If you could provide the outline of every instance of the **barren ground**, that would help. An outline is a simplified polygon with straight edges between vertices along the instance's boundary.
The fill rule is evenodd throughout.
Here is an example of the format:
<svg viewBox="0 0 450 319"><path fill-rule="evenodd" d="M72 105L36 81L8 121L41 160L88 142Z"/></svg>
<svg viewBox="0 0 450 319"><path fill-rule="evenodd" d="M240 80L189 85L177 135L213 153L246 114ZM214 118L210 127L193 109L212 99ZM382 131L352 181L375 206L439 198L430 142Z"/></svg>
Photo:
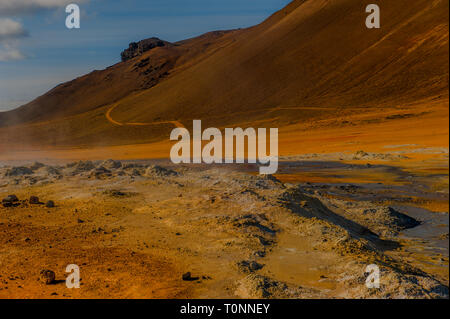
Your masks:
<svg viewBox="0 0 450 319"><path fill-rule="evenodd" d="M283 161L278 179L272 176L255 176L251 166L234 166L228 167L155 165L147 161L62 163L51 166L34 164L12 165L8 162L0 171L0 196L15 194L20 200L14 207L0 208L0 297L13 298L322 298L431 298L448 297L448 246L442 245L448 238L448 209L442 214L436 212L447 225L436 225L418 218L424 225L414 226L406 211L396 207L396 193L387 201L386 190L373 188L363 178L365 169L376 169L381 178L389 170L382 166L369 168L364 164L355 164L351 171L360 176L360 184L341 181L326 184L294 181L293 176L303 176L298 167L306 166L305 170L316 176L334 175L332 162L318 161L315 169L307 168L309 161ZM437 192L422 192L417 195L422 201L401 201L408 207L435 202L448 202L448 185L439 185L441 196L429 196ZM65 285L65 266L75 263L81 267L82 289L67 289ZM377 264L381 269L381 289L367 289L365 269L368 264ZM38 280L41 269L55 270L57 282L47 286ZM422 229L426 224L433 229L408 236L407 229ZM42 204L31 204L28 199L33 195L38 196ZM402 175L394 171L392 179L402 184ZM423 176L414 176L414 183L425 184ZM185 282L181 275L191 271L192 279ZM57 207L47 208L44 204L49 200L55 201ZM386 180L385 187L396 186ZM434 175L426 181L437 181ZM350 171L338 166L341 172Z"/></svg>

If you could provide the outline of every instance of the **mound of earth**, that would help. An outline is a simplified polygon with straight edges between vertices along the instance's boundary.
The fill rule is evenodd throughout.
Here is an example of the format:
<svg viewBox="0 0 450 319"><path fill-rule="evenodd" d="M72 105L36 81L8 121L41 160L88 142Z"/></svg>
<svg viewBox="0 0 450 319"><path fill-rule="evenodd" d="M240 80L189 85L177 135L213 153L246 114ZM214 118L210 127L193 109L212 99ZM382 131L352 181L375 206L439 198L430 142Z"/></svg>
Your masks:
<svg viewBox="0 0 450 319"><path fill-rule="evenodd" d="M10 150L30 145L62 146L117 145L154 142L167 139L174 126L192 127L192 119L200 119L209 127L229 127L262 125L266 127L284 127L297 123L309 123L315 127L332 120L334 126L352 126L354 121L360 121L364 124L389 123L407 123L433 114L448 119L448 14L449 4L447 0L381 1L383 26L379 29L368 29L364 26L367 15L359 0L295 0L257 26L238 30L214 32L172 44L153 38L134 43L122 53L123 62L60 85L37 99L13 111L0 113L0 147ZM342 118L378 111L376 118L366 119L356 116L349 121ZM430 111L430 104L440 106ZM404 131L404 127L397 126L396 131Z"/></svg>

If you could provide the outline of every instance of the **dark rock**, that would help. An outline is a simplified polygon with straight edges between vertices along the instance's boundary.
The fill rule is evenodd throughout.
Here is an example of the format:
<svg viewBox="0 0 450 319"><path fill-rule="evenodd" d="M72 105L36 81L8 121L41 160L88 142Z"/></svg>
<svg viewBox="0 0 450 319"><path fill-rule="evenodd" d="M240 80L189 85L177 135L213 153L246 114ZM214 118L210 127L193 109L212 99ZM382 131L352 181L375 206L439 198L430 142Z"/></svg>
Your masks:
<svg viewBox="0 0 450 319"><path fill-rule="evenodd" d="M130 194L123 192L119 190L107 190L103 192L103 194L108 195L114 197L125 197Z"/></svg>
<svg viewBox="0 0 450 319"><path fill-rule="evenodd" d="M54 201L51 200L47 201L47 202L45 206L48 208L54 208L55 206L55 205Z"/></svg>
<svg viewBox="0 0 450 319"><path fill-rule="evenodd" d="M263 268L265 266L260 264L255 261L242 261L238 263L238 266L239 270L245 273L252 273Z"/></svg>
<svg viewBox="0 0 450 319"><path fill-rule="evenodd" d="M121 53L121 58L122 62L128 61L129 60L137 56L139 56L148 51L157 47L162 47L172 45L171 43L161 40L155 37L147 39L137 42L133 42L129 44L129 48L125 50Z"/></svg>
<svg viewBox="0 0 450 319"><path fill-rule="evenodd" d="M264 251L257 251L253 254L257 257L258 257L262 258L266 256L266 252Z"/></svg>
<svg viewBox="0 0 450 319"><path fill-rule="evenodd" d="M2 205L5 207L11 207L18 206L19 204L19 200L16 195L8 195L7 197L2 200Z"/></svg>
<svg viewBox="0 0 450 319"><path fill-rule="evenodd" d="M38 197L36 196L31 196L29 200L29 203L32 204L36 205L37 204L41 204Z"/></svg>
<svg viewBox="0 0 450 319"><path fill-rule="evenodd" d="M54 272L50 270L44 269L45 270L41 270L40 275L40 281L41 281L47 285L51 285L51 284L55 283L55 277L56 277Z"/></svg>
<svg viewBox="0 0 450 319"><path fill-rule="evenodd" d="M199 279L199 277L193 277L191 273L192 272L188 272L182 275L183 282L184 281L195 281Z"/></svg>
<svg viewBox="0 0 450 319"><path fill-rule="evenodd" d="M8 195L4 200L10 201L13 202L18 202L19 200L17 196L13 194L12 195Z"/></svg>

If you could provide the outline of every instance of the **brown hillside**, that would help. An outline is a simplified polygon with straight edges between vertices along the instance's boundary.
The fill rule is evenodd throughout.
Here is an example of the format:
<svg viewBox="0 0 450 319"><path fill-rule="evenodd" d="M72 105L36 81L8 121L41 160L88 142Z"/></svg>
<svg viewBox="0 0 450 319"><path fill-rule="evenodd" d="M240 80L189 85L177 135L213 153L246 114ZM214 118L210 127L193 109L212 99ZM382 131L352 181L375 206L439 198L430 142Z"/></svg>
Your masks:
<svg viewBox="0 0 450 319"><path fill-rule="evenodd" d="M61 85L19 109L0 114L0 144L22 143L54 145L106 145L142 143L166 139L174 125L190 126L193 119L202 119L205 125L220 127L249 123L255 126L274 126L283 127L289 124L323 121L351 114L379 111L388 113L404 107L420 106L425 110L414 114L426 113L428 103L442 106L439 112L448 118L448 95L448 68L449 2L445 0L415 0L377 1L381 8L382 22L381 29L366 29L365 3L358 0L296 0L258 26L229 32L213 32L200 37L153 49L132 59Z"/></svg>

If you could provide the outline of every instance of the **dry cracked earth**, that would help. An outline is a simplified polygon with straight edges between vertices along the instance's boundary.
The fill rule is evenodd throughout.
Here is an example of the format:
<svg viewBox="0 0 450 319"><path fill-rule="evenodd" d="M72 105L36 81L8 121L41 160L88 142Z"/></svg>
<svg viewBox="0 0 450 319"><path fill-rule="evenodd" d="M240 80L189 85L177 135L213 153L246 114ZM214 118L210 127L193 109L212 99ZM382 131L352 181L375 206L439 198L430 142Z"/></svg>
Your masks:
<svg viewBox="0 0 450 319"><path fill-rule="evenodd" d="M439 262L445 271L432 271L403 250L408 243L397 236L401 231L418 226L421 222L389 206L369 201L352 201L328 197L303 185L284 183L273 176L259 176L227 167L176 167L156 163L108 160L103 162L80 161L67 164L45 165L40 163L0 166L0 197L4 199L0 208L0 298L448 298L448 256L440 256ZM80 266L81 289L66 289L66 267L69 263ZM367 289L365 268L371 264L380 266L380 289ZM48 284L39 277L42 269L55 272L55 279Z"/></svg>

